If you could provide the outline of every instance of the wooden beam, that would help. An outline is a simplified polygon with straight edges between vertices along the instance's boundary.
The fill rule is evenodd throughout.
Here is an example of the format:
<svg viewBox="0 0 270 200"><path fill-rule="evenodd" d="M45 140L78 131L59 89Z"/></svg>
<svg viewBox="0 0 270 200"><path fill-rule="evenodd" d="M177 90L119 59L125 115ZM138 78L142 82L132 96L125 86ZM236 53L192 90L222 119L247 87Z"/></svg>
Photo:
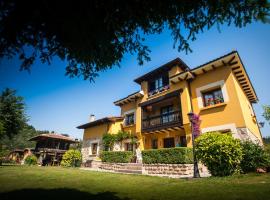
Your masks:
<svg viewBox="0 0 270 200"><path fill-rule="evenodd" d="M235 75L240 74L244 71L241 70L239 71L234 72Z"/></svg>
<svg viewBox="0 0 270 200"><path fill-rule="evenodd" d="M171 80L171 83L174 84L175 84L175 82Z"/></svg>
<svg viewBox="0 0 270 200"><path fill-rule="evenodd" d="M240 66L235 66L237 67L233 67L230 69L235 70L236 70L240 68Z"/></svg>
<svg viewBox="0 0 270 200"><path fill-rule="evenodd" d="M204 73L208 72L203 68L202 67L202 72Z"/></svg>
<svg viewBox="0 0 270 200"><path fill-rule="evenodd" d="M238 78L244 77L244 75L237 75L239 76L235 76Z"/></svg>
<svg viewBox="0 0 270 200"><path fill-rule="evenodd" d="M179 76L178 79L179 81L183 81Z"/></svg>
<svg viewBox="0 0 270 200"><path fill-rule="evenodd" d="M247 80L244 78L240 79L238 79L239 82Z"/></svg>
<svg viewBox="0 0 270 200"><path fill-rule="evenodd" d="M223 65L226 66L227 66L227 64L223 59L222 61Z"/></svg>
<svg viewBox="0 0 270 200"><path fill-rule="evenodd" d="M184 78L184 80L186 80L188 76L188 73L187 73Z"/></svg>
<svg viewBox="0 0 270 200"><path fill-rule="evenodd" d="M247 84L246 80L245 82L240 82L241 85L246 85Z"/></svg>
<svg viewBox="0 0 270 200"><path fill-rule="evenodd" d="M231 63L235 58L235 56L233 56L228 62L230 65Z"/></svg>
<svg viewBox="0 0 270 200"><path fill-rule="evenodd" d="M217 67L213 64L211 65L212 69L212 70L216 70Z"/></svg>

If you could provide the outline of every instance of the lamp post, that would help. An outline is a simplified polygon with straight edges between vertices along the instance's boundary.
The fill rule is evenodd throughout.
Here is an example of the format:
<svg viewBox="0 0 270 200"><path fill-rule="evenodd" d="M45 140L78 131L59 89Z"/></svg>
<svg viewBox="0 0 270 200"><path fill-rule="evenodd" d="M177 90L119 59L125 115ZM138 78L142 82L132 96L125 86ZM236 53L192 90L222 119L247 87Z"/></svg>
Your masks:
<svg viewBox="0 0 270 200"><path fill-rule="evenodd" d="M188 114L189 120L191 124L191 128L192 140L193 156L194 169L193 172L194 173L193 176L195 178L200 178L199 170L198 167L198 163L196 157L195 151L194 140L194 126L193 122L194 124L193 118L194 114L193 112L189 112Z"/></svg>

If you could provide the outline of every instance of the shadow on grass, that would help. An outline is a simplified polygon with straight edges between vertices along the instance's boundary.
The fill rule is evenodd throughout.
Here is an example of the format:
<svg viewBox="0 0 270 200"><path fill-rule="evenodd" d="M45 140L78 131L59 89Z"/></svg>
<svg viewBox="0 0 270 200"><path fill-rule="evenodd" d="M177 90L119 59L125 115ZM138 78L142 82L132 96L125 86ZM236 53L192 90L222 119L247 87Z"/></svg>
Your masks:
<svg viewBox="0 0 270 200"><path fill-rule="evenodd" d="M68 199L77 200L129 200L129 198L120 198L113 192L103 192L95 194L90 193L77 190L73 189L64 188L62 189L25 189L10 191L11 192L0 193L0 198L1 200L20 199L35 200L40 199L44 199L48 200L55 199L59 200L64 199L64 200Z"/></svg>

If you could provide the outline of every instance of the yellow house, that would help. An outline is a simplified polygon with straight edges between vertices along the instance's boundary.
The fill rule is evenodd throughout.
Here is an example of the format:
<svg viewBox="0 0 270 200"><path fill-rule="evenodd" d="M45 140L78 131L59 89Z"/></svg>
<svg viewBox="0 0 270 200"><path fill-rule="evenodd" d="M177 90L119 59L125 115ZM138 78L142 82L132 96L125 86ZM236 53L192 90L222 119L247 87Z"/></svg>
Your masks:
<svg viewBox="0 0 270 200"><path fill-rule="evenodd" d="M126 131L137 137L138 143L135 145L128 140L124 141L123 145L116 145L113 150L131 150L137 148L144 149L167 148L179 146L192 146L190 122L187 113L192 112L200 115L201 123L201 133L212 131L231 132L235 138L244 139L248 139L255 141L262 142L262 138L253 109L252 104L258 101L257 96L238 52L234 51L230 53L210 61L195 68L190 69L179 57L134 80L140 87L140 91L134 93L113 103L121 108L121 113L119 117L108 117L97 120L91 120L90 122L80 126L77 128L84 129L83 144L83 161L98 156L99 150L102 149L102 138L103 134L115 134L120 130Z"/></svg>

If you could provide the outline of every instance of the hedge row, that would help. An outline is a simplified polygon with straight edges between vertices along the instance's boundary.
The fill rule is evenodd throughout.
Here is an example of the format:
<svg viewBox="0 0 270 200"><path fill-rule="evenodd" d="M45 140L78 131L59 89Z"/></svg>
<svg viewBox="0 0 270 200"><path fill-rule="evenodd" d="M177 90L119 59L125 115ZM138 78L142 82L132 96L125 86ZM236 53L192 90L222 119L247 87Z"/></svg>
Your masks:
<svg viewBox="0 0 270 200"><path fill-rule="evenodd" d="M132 151L103 151L100 156L102 162L117 163L127 163L131 162L134 156L134 155Z"/></svg>
<svg viewBox="0 0 270 200"><path fill-rule="evenodd" d="M146 150L142 151L143 163L148 164L158 163L167 164L189 164L193 163L193 157L192 148L183 147L180 147L176 148L172 148L156 149Z"/></svg>

